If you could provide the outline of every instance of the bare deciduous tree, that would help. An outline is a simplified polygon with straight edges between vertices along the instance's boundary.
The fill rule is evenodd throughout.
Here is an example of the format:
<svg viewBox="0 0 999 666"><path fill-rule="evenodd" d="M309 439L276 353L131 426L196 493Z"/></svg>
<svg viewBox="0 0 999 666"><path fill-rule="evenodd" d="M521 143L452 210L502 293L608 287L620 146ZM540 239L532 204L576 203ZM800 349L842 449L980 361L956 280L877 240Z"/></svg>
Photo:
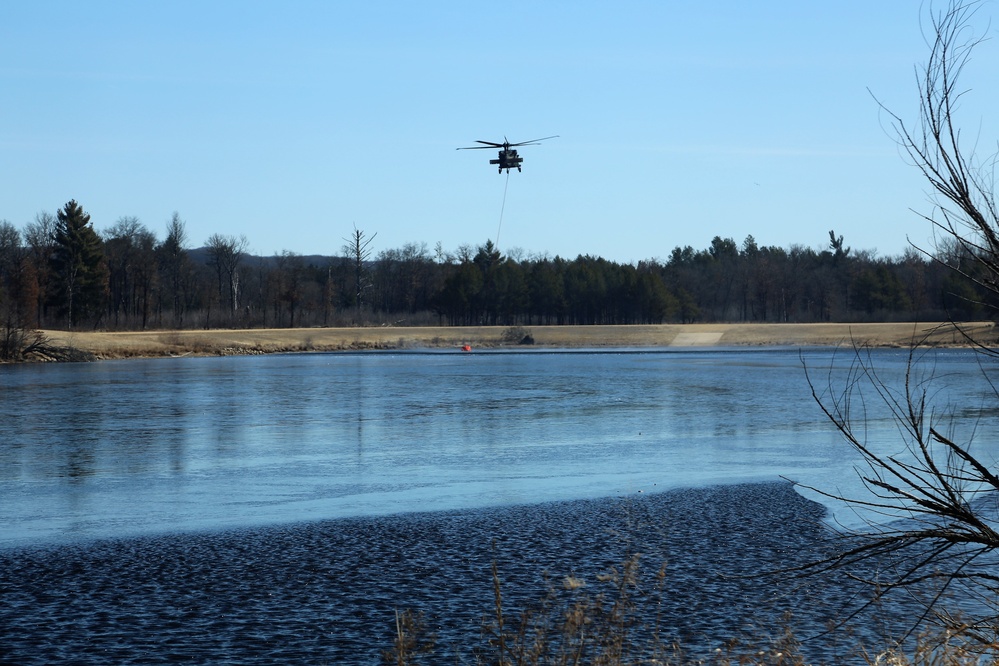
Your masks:
<svg viewBox="0 0 999 666"><path fill-rule="evenodd" d="M994 499L999 483L994 461L979 457L973 450L974 431L961 441L950 425L948 411L932 404L932 394L940 388L932 374L921 377L918 343L912 349L901 387L880 376L870 352L855 348L855 360L843 384L831 379L823 389L809 376L813 396L833 424L862 459L857 471L870 495L848 497L812 487L812 491L854 507L868 517L865 529L845 531L849 546L827 559L809 564L802 571L811 574L846 570L875 589L872 603L893 591L918 589L929 594L922 617L913 619L913 628L924 619L933 619L982 645L995 645L999 635L999 508ZM872 398L886 406L900 433L903 449L888 454L866 441L863 417L873 412ZM946 595L974 601L981 611L973 617L957 616L938 602ZM990 397L999 401L999 391Z"/></svg>
<svg viewBox="0 0 999 666"><path fill-rule="evenodd" d="M983 160L975 151L977 140L971 142L963 135L956 115L959 104L968 91L960 87L959 80L974 51L986 39L974 30L973 21L981 5L979 0L968 2L952 2L943 10L931 16L930 52L928 62L917 71L920 105L918 125L911 126L879 101L879 106L891 119L891 125L899 144L932 188L934 208L930 213L920 215L932 224L938 235L936 250L918 248L994 294L999 294L999 212L996 207L994 171L999 153L994 152ZM952 256L955 248L972 261L969 266L947 261L947 255Z"/></svg>
<svg viewBox="0 0 999 666"><path fill-rule="evenodd" d="M280 304L287 304L289 316L288 326L292 328L296 327L296 315L303 299L305 265L301 255L284 249L276 258L275 312L278 325L281 325Z"/></svg>
<svg viewBox="0 0 999 666"><path fill-rule="evenodd" d="M103 232L106 259L108 264L110 296L109 303L110 315L115 326L134 325L128 318L138 316L140 327L144 330L148 320L153 279L155 236L134 216L123 216Z"/></svg>
<svg viewBox="0 0 999 666"><path fill-rule="evenodd" d="M205 242L210 258L210 265L216 269L218 281L218 290L220 302L223 298L224 290L227 286L228 299L232 313L236 313L239 307L239 277L237 270L244 256L249 243L245 236L236 237L219 234L214 234Z"/></svg>
<svg viewBox="0 0 999 666"><path fill-rule="evenodd" d="M844 387L830 384L820 391L810 377L814 398L863 461L858 472L871 495L859 498L818 490L821 494L858 508L871 517L866 529L850 533L847 547L832 557L805 567L806 572L852 571L873 586L875 600L892 591L933 590L925 602L923 618L937 619L952 635L990 651L999 646L999 514L997 461L979 456L973 446L976 432L966 433L960 441L946 413L933 406L934 377L916 378L920 340L915 340L902 385L880 377L871 356L855 348L855 362ZM964 141L954 113L964 93L957 80L982 40L971 27L980 3L951 2L946 9L932 14L929 61L919 69L920 121L915 129L881 104L890 117L900 145L934 190L933 211L921 217L932 223L939 236L935 253L916 248L993 294L999 295L999 219L994 199L993 156L981 163ZM865 441L863 423L872 394L889 409L904 442L904 451L887 455ZM977 604L971 616L956 616L940 603L943 595L957 591ZM878 562L877 577L855 573L854 565ZM979 342L983 363L992 360L995 354ZM999 402L999 391L994 387L987 400ZM965 258L960 262L951 261L955 255Z"/></svg>
<svg viewBox="0 0 999 666"><path fill-rule="evenodd" d="M37 214L34 221L26 225L24 236L28 248L36 286L34 291L36 299L36 327L41 328L51 282L51 258L54 248L53 238L56 224L56 219L54 215L44 211Z"/></svg>

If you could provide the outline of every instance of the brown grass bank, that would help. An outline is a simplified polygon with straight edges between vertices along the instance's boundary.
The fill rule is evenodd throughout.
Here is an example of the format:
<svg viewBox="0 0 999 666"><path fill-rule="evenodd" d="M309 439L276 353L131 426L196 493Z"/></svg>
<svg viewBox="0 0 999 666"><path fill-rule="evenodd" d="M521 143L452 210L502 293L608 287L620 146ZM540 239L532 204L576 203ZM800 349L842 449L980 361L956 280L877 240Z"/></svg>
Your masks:
<svg viewBox="0 0 999 666"><path fill-rule="evenodd" d="M335 351L381 349L458 348L466 344L475 349L517 344L507 327L387 327L109 332L44 331L54 345L75 348L105 359L193 355L226 355L313 351ZM816 324L714 324L603 326L531 326L522 330L531 334L535 346L554 348L617 347L796 346L843 346L855 344L884 347L907 347L916 339L935 346L961 346L969 344L964 332L980 343L992 345L998 334L993 322L970 322L956 325L935 323Z"/></svg>

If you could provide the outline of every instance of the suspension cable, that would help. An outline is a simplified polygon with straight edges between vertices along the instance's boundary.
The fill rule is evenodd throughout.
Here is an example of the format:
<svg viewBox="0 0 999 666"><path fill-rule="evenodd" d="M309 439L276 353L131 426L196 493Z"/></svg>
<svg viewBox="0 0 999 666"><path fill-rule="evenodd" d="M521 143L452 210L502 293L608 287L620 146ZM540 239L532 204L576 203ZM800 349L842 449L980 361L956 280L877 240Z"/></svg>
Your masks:
<svg viewBox="0 0 999 666"><path fill-rule="evenodd" d="M510 174L510 170L507 169L503 196L499 220L499 223L496 236L495 247L498 252L499 247L499 240L502 224L509 181Z"/></svg>

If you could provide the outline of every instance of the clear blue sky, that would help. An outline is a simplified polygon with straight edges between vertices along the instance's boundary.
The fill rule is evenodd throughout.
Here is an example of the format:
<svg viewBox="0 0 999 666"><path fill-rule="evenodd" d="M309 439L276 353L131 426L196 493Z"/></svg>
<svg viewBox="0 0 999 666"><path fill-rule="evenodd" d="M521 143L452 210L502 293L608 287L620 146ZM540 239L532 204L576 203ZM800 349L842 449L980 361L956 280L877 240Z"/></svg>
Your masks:
<svg viewBox="0 0 999 666"><path fill-rule="evenodd" d="M558 133L561 137L523 150L524 172L510 174L499 248L567 257L588 253L623 262L667 257L674 246L707 247L715 234L741 241L751 233L761 245L824 247L831 228L852 247L894 256L904 251L907 236L925 246L931 228L909 209L928 212L926 185L900 155L868 88L904 117L915 120L918 106L914 69L929 53L921 32L927 9L909 0L564 2L186 2L37 1L4 3L0 12L0 216L21 228L41 211L54 212L71 198L80 201L100 231L124 216L136 216L161 238L174 210L185 220L192 247L216 233L247 236L252 253L337 254L354 225L373 236L375 252L412 242L441 243L446 250L496 239L506 178L489 165L491 151L455 151L479 139L520 141ZM990 153L999 134L999 53L994 40L981 45L962 82L971 90L962 104L962 124ZM976 21L981 32L999 8L987 1Z"/></svg>

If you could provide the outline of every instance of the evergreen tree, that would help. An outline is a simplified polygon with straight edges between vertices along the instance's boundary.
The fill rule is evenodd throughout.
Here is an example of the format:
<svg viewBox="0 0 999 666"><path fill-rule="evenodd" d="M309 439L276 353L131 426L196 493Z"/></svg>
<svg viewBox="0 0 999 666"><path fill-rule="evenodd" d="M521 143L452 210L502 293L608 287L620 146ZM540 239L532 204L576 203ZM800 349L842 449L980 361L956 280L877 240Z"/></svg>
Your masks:
<svg viewBox="0 0 999 666"><path fill-rule="evenodd" d="M75 200L71 200L59 211L53 236L54 248L51 260L56 303L72 328L82 321L101 312L108 282L107 273L101 239L90 223L90 217Z"/></svg>
<svg viewBox="0 0 999 666"><path fill-rule="evenodd" d="M187 300L184 295L187 290L185 278L190 269L187 245L187 235L185 222L180 218L179 213L175 212L167 226L167 235L164 241L156 247L160 277L160 282L166 295L161 298L161 308L164 304L170 307L174 325L182 329Z"/></svg>

